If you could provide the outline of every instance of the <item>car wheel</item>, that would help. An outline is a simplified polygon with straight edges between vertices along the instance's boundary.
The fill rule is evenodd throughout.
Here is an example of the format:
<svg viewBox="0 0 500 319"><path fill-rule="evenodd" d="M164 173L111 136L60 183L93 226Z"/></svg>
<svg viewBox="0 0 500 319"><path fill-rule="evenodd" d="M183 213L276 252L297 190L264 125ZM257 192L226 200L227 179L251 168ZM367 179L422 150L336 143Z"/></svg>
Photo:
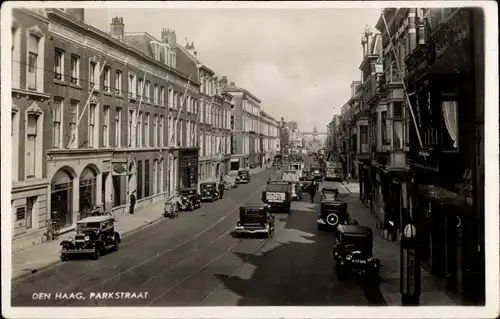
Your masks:
<svg viewBox="0 0 500 319"><path fill-rule="evenodd" d="M119 248L120 242L118 236L115 235L114 242L114 250L118 250Z"/></svg>
<svg viewBox="0 0 500 319"><path fill-rule="evenodd" d="M92 254L92 259L94 260L98 260L100 257L100 248L96 246L94 249L94 252Z"/></svg>
<svg viewBox="0 0 500 319"><path fill-rule="evenodd" d="M60 257L61 261L63 261L63 262L68 260L69 258L67 254L61 254Z"/></svg>
<svg viewBox="0 0 500 319"><path fill-rule="evenodd" d="M189 211L194 211L194 206L191 202L189 205Z"/></svg>

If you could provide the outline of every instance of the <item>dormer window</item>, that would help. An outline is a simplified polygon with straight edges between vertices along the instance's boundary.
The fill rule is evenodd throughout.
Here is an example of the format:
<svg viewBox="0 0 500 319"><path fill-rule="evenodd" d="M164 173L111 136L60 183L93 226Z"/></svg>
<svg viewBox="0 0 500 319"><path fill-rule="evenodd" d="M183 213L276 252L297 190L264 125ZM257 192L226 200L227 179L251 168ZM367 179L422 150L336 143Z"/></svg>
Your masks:
<svg viewBox="0 0 500 319"><path fill-rule="evenodd" d="M170 52L170 66L174 68L176 68L176 54L174 52Z"/></svg>

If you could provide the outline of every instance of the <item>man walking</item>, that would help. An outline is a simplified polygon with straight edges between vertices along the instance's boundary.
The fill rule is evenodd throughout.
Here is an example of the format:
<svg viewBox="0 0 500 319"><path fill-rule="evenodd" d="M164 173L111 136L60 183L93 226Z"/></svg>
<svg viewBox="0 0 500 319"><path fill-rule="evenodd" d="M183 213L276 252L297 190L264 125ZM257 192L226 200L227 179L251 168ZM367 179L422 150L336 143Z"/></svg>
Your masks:
<svg viewBox="0 0 500 319"><path fill-rule="evenodd" d="M314 198L316 193L317 185L316 187L316 182L313 181L310 185L309 190L310 200L312 204L314 202Z"/></svg>
<svg viewBox="0 0 500 319"><path fill-rule="evenodd" d="M133 191L130 195L130 206L129 210L130 214L134 214L134 211L136 202L135 191Z"/></svg>
<svg viewBox="0 0 500 319"><path fill-rule="evenodd" d="M221 181L218 186L219 190L219 195L221 200L223 197L224 189L224 185L222 181Z"/></svg>

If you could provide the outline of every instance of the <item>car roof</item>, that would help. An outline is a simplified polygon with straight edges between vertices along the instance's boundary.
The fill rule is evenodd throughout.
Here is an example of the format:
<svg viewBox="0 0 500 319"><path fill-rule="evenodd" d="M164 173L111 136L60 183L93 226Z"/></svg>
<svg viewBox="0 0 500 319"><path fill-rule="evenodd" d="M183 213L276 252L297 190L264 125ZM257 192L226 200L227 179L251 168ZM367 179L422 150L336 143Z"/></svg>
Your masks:
<svg viewBox="0 0 500 319"><path fill-rule="evenodd" d="M209 181L201 183L200 184L200 185L213 184L217 182L215 181Z"/></svg>
<svg viewBox="0 0 500 319"><path fill-rule="evenodd" d="M372 229L368 227L364 226L356 225L339 225L337 229L338 229L339 232L346 234L365 234L367 235L372 234Z"/></svg>
<svg viewBox="0 0 500 319"><path fill-rule="evenodd" d="M338 205L347 204L346 202L338 200L332 199L323 199L322 201L321 199L321 204L327 204Z"/></svg>
<svg viewBox="0 0 500 319"><path fill-rule="evenodd" d="M263 208L267 207L267 204L263 203L247 203L240 206L243 208Z"/></svg>
<svg viewBox="0 0 500 319"><path fill-rule="evenodd" d="M113 216L109 215L100 215L98 216L90 216L77 221L77 223L89 223L94 222L98 223L110 220L114 220Z"/></svg>

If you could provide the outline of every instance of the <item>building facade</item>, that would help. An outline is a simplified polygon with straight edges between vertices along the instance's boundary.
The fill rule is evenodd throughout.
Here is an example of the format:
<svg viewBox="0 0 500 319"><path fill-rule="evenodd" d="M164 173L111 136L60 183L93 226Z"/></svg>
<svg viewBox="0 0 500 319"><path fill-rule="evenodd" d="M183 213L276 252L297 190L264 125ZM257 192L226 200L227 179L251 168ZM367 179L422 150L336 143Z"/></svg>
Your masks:
<svg viewBox="0 0 500 319"><path fill-rule="evenodd" d="M449 290L462 296L464 302L474 303L484 301L484 71L484 17L479 9L465 8L386 8L376 26L378 32L374 35L367 31L362 39L364 57L360 67L363 75L360 85L362 89L360 114L351 102L343 106L341 115L343 142L340 153L350 159L356 155L369 153L369 161L358 162L360 198L378 218L388 240L397 240L403 227L412 221L418 229L419 253L423 268L443 281ZM366 140L361 135L367 130L361 128L367 124L369 151L362 150ZM358 120L365 110L367 115L367 123ZM357 145L353 153L349 145Z"/></svg>
<svg viewBox="0 0 500 319"><path fill-rule="evenodd" d="M187 43L184 47L180 47L196 64L198 69L197 74L198 80L201 84L200 89L200 112L195 125L199 128L196 133L200 151L198 169L198 177L200 182L208 180L218 179L221 174L227 174L230 160L230 141L231 133L230 124L231 102L232 96L220 89L219 82L214 71L200 61L198 54L193 43Z"/></svg>
<svg viewBox="0 0 500 319"><path fill-rule="evenodd" d="M260 125L261 100L256 97L247 90L236 86L234 82L227 83L227 78L223 77L221 84L224 92L228 93L233 96L233 104L234 106L232 114L233 127L232 134L232 148L230 170L235 171L242 169L246 169L252 166L255 167L261 163L260 144L260 139L259 135Z"/></svg>
<svg viewBox="0 0 500 319"><path fill-rule="evenodd" d="M271 165L275 155L277 155L280 149L279 132L279 123L273 117L262 110L260 113L260 139L259 143L260 143L261 160L260 165Z"/></svg>
<svg viewBox="0 0 500 319"><path fill-rule="evenodd" d="M48 195L50 176L47 170L47 159L44 155L45 151L51 148L52 140L49 135L43 132L50 132L52 119L51 112L51 97L44 71L48 63L45 47L49 45L49 21L46 14L43 10L26 9L14 9L11 29L12 35L12 102L11 106L12 178L11 205L13 219L12 232L14 240L25 237L40 238L46 226L47 214L50 210Z"/></svg>
<svg viewBox="0 0 500 319"><path fill-rule="evenodd" d="M46 9L37 13L25 10L15 11L15 21L25 21L24 16L30 17L25 26L18 22L20 34L13 34L15 41L27 40L22 48L29 48L26 56L13 45L13 62L21 61L30 67L13 69L13 96L19 98L13 104L13 145L21 145L13 151L13 167L18 166L13 181L13 205L15 228L25 228L14 231L14 241L19 243L16 247L39 242L47 219L55 219L62 231L73 229L77 221L89 215L93 207L101 206L115 214L127 213L131 193L136 195L138 207L160 200L179 187L187 187L193 182L189 168L189 160L198 161L197 148L188 138L193 128L198 104L199 82L187 74L196 72L196 66L176 48L175 32L163 29L161 41L147 34L125 34L123 18L112 18L110 34L84 23L84 9ZM26 187L30 188L28 195L21 195ZM23 122L30 123L28 128L20 128ZM28 231L34 223L38 231ZM27 32L34 37L21 36Z"/></svg>

